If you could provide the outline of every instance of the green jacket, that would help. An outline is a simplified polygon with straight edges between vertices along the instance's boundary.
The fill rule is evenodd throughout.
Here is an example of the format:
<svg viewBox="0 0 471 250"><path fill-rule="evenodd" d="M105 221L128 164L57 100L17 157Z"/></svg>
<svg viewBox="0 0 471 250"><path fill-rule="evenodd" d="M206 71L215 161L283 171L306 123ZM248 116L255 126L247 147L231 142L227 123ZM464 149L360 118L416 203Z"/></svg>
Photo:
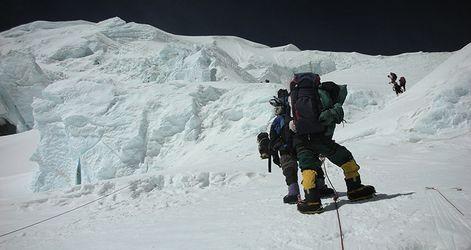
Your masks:
<svg viewBox="0 0 471 250"><path fill-rule="evenodd" d="M335 130L336 124L340 124L344 118L344 114L342 106L345 100L348 93L347 90L347 85L338 85L333 82L322 82L318 89L319 97L322 105L321 112L319 118L320 122L326 127L325 136L333 136Z"/></svg>

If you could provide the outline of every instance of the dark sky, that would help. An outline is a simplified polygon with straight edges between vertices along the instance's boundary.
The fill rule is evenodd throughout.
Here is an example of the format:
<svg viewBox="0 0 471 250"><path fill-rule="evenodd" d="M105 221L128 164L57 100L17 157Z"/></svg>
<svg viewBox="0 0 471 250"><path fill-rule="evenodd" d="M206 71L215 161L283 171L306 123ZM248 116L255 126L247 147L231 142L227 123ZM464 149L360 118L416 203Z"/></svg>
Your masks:
<svg viewBox="0 0 471 250"><path fill-rule="evenodd" d="M313 49L328 51L354 51L369 54L389 55L407 52L426 51L456 51L471 42L471 8L462 1L449 0L445 1L432 0L428 1L402 0L393 1L383 0L353 0L349 1L337 0L325 0L321 1L309 0L277 0L255 1L235 0L231 1L181 0L166 1L162 0L129 1L111 0L97 1L83 0L70 1L58 0L2 0L0 7L0 30L6 30L15 26L37 20L59 21L80 19L97 22L117 15L124 20L150 24L171 33L183 35L233 35L271 46L278 46L292 43L304 50Z"/></svg>

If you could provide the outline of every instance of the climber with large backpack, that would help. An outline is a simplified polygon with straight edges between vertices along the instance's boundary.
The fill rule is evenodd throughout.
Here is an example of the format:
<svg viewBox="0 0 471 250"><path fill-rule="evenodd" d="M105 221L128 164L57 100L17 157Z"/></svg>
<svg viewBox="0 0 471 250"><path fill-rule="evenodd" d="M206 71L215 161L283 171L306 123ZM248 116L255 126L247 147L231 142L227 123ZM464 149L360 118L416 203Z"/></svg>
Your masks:
<svg viewBox="0 0 471 250"><path fill-rule="evenodd" d="M399 79L399 84L403 93L404 92L406 91L406 80L404 76L401 76Z"/></svg>
<svg viewBox="0 0 471 250"><path fill-rule="evenodd" d="M388 83L392 86L392 90L396 93L397 97L400 93L404 92L403 91L400 85L396 82L397 78L397 75L395 73L391 72L390 73L388 76L388 79L389 77L391 81Z"/></svg>
<svg viewBox="0 0 471 250"><path fill-rule="evenodd" d="M372 186L362 184L358 170L360 169L353 156L347 148L337 143L332 139L336 125L343 122L344 114L342 106L347 96L347 90L346 85L338 85L333 82L321 82L319 75L312 73L299 73L294 75L293 79L290 83L290 95L293 118L289 125L290 129L295 132L293 141L302 174L302 184L305 195L305 199L298 203L297 208L301 213L310 214L314 214L323 212L320 190L325 183L321 182L319 177L323 177L320 156L326 157L329 161L342 168L347 188L347 196L350 201L355 201L372 198L376 189Z"/></svg>
<svg viewBox="0 0 471 250"><path fill-rule="evenodd" d="M281 167L288 189L288 194L283 197L283 202L289 204L296 204L300 198L299 194L298 177L298 167L295 150L293 146L293 137L294 133L290 130L288 125L291 120L289 101L288 102L289 92L285 89L279 89L277 95L270 100L270 104L274 107L275 118L270 127L270 133L260 133L258 138L260 155L262 159L266 158L270 155L274 158L274 163ZM329 188L324 184L322 189L320 187L320 193L321 197L330 197L334 195L333 189ZM268 146L266 140L260 139L259 138L264 138L268 139ZM325 183L323 177L320 182Z"/></svg>

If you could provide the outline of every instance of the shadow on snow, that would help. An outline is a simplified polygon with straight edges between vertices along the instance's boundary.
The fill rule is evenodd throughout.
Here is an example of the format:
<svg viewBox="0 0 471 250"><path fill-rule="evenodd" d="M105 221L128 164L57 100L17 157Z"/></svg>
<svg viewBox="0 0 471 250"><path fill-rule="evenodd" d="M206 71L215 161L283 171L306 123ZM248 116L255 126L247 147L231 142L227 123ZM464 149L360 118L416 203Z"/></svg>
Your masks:
<svg viewBox="0 0 471 250"><path fill-rule="evenodd" d="M370 202L374 202L382 200L392 199L401 196L406 196L414 194L416 192L411 192L407 193L403 193L391 194L392 195L386 194L376 194L373 198L364 200L356 201L352 202L352 201L342 199L337 201L337 204L339 208L344 205L347 204L360 204ZM324 211L329 211L334 210L336 209L334 201L328 204L328 205L324 207ZM346 193L339 192L339 197L347 196L346 195Z"/></svg>

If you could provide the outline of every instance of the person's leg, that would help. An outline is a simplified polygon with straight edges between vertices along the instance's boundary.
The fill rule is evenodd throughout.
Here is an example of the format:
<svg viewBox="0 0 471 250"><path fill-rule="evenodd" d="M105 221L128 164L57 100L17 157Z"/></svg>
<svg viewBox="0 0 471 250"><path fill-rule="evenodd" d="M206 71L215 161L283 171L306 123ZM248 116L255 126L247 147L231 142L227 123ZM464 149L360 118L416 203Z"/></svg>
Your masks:
<svg viewBox="0 0 471 250"><path fill-rule="evenodd" d="M328 187L327 186L325 182L325 174L322 167L322 162L321 160L321 165L315 168L317 174L316 177L316 186L319 190L321 198L324 198L331 197L335 194L333 189Z"/></svg>
<svg viewBox="0 0 471 250"><path fill-rule="evenodd" d="M321 203L319 190L316 186L316 179L318 174L316 170L320 167L321 163L318 157L318 153L314 152L311 147L311 142L305 137L297 135L294 140L298 160L302 175L302 184L305 194L305 198L302 202L298 203L298 210L302 213L306 213L310 214L319 213L323 211Z"/></svg>
<svg viewBox="0 0 471 250"><path fill-rule="evenodd" d="M340 167L341 167L344 173L345 180L347 187L347 195L350 200L358 200L370 198L374 195L375 191L374 186L362 185L359 172L360 166L356 162L353 157L350 151L345 147L336 143L331 137L323 137L320 145L318 149L322 155L326 156L331 162Z"/></svg>
<svg viewBox="0 0 471 250"><path fill-rule="evenodd" d="M297 172L297 164L296 160L293 156L288 153L283 153L282 151L280 158L281 166L286 183L288 186L288 193L283 199L284 203L293 204L297 203L299 194L299 190Z"/></svg>

